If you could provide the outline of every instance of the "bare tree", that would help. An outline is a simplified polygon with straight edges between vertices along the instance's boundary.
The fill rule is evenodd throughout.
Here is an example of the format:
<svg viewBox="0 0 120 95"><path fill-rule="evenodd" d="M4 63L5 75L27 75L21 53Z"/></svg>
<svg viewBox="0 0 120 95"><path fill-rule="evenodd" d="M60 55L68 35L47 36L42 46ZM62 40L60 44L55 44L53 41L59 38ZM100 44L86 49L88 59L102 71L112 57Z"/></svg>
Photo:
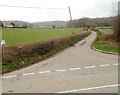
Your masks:
<svg viewBox="0 0 120 95"><path fill-rule="evenodd" d="M114 37L116 41L120 41L120 1L118 2L116 3L118 3L117 6L113 6L113 7L117 7L115 11L116 15L113 19L112 23L113 21L112 26L112 27L114 31Z"/></svg>

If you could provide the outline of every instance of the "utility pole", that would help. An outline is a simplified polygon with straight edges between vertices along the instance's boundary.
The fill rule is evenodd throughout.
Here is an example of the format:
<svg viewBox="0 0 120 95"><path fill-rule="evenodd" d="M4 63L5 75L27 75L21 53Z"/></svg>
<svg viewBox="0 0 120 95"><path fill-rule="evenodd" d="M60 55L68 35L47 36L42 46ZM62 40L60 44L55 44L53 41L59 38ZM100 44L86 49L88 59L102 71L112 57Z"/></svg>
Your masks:
<svg viewBox="0 0 120 95"><path fill-rule="evenodd" d="M120 39L119 36L120 38L120 1L118 1L118 34L117 32L118 36L118 39Z"/></svg>
<svg viewBox="0 0 120 95"><path fill-rule="evenodd" d="M73 27L73 21L72 23L73 20L72 19L71 10L69 6L68 7L70 18L72 29L73 34L74 34Z"/></svg>
<svg viewBox="0 0 120 95"><path fill-rule="evenodd" d="M120 1L118 1L118 22L120 18ZM119 21L119 23L120 23L120 22Z"/></svg>

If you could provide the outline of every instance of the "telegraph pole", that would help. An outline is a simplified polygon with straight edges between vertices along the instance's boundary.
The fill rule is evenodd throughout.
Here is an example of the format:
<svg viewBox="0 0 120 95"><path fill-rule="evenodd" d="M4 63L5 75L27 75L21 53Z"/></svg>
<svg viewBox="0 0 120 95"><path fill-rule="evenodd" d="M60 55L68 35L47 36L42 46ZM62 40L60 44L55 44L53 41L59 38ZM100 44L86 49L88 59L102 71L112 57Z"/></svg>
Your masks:
<svg viewBox="0 0 120 95"><path fill-rule="evenodd" d="M120 21L120 1L118 1L118 24L120 24L119 19Z"/></svg>
<svg viewBox="0 0 120 95"><path fill-rule="evenodd" d="M120 38L120 1L118 1L118 39L120 39L119 36Z"/></svg>
<svg viewBox="0 0 120 95"><path fill-rule="evenodd" d="M73 34L74 34L73 27L73 21L72 23L73 20L72 19L71 10L69 6L68 7L70 18L72 29Z"/></svg>

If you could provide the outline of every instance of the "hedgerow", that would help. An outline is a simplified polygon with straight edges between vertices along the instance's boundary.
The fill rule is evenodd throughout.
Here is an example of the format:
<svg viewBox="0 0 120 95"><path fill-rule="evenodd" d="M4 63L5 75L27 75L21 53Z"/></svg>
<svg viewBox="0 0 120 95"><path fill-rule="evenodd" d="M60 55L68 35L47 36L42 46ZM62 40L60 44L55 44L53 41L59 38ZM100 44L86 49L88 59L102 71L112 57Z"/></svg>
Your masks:
<svg viewBox="0 0 120 95"><path fill-rule="evenodd" d="M43 40L38 41L30 42L19 44L12 45L8 45L3 48L3 57L2 61L3 73L6 72L11 71L24 66L30 64L34 63L41 59L46 57L57 52L58 51L70 46L74 45L74 43L79 42L77 41L81 40L87 36L92 32L88 31L85 31L87 32L84 32L76 34L68 35L56 38Z"/></svg>

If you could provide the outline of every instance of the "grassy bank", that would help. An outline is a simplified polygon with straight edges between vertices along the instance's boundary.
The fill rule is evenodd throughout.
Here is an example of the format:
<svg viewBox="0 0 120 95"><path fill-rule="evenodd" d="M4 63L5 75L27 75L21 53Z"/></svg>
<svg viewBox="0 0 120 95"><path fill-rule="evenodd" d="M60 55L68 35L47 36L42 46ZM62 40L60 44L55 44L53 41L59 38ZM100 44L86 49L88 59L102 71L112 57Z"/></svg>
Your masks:
<svg viewBox="0 0 120 95"><path fill-rule="evenodd" d="M70 46L72 46L77 42L88 36L91 33L89 32L84 32L82 33L69 35L62 37L58 38L45 41L37 43L23 44L23 46L21 47L13 45L13 46L6 47L6 49L8 49L3 56L3 65L1 66L2 70L2 73L4 73L16 70L26 66L28 66L37 62L39 62L39 61L44 59L45 58L49 57L49 56L54 54L59 51L64 49Z"/></svg>
<svg viewBox="0 0 120 95"><path fill-rule="evenodd" d="M103 40L102 36L103 37L100 33L97 33L97 38L93 44L93 47L100 50L108 52L119 53L120 53L120 47L117 46L117 43L110 39L108 40Z"/></svg>

